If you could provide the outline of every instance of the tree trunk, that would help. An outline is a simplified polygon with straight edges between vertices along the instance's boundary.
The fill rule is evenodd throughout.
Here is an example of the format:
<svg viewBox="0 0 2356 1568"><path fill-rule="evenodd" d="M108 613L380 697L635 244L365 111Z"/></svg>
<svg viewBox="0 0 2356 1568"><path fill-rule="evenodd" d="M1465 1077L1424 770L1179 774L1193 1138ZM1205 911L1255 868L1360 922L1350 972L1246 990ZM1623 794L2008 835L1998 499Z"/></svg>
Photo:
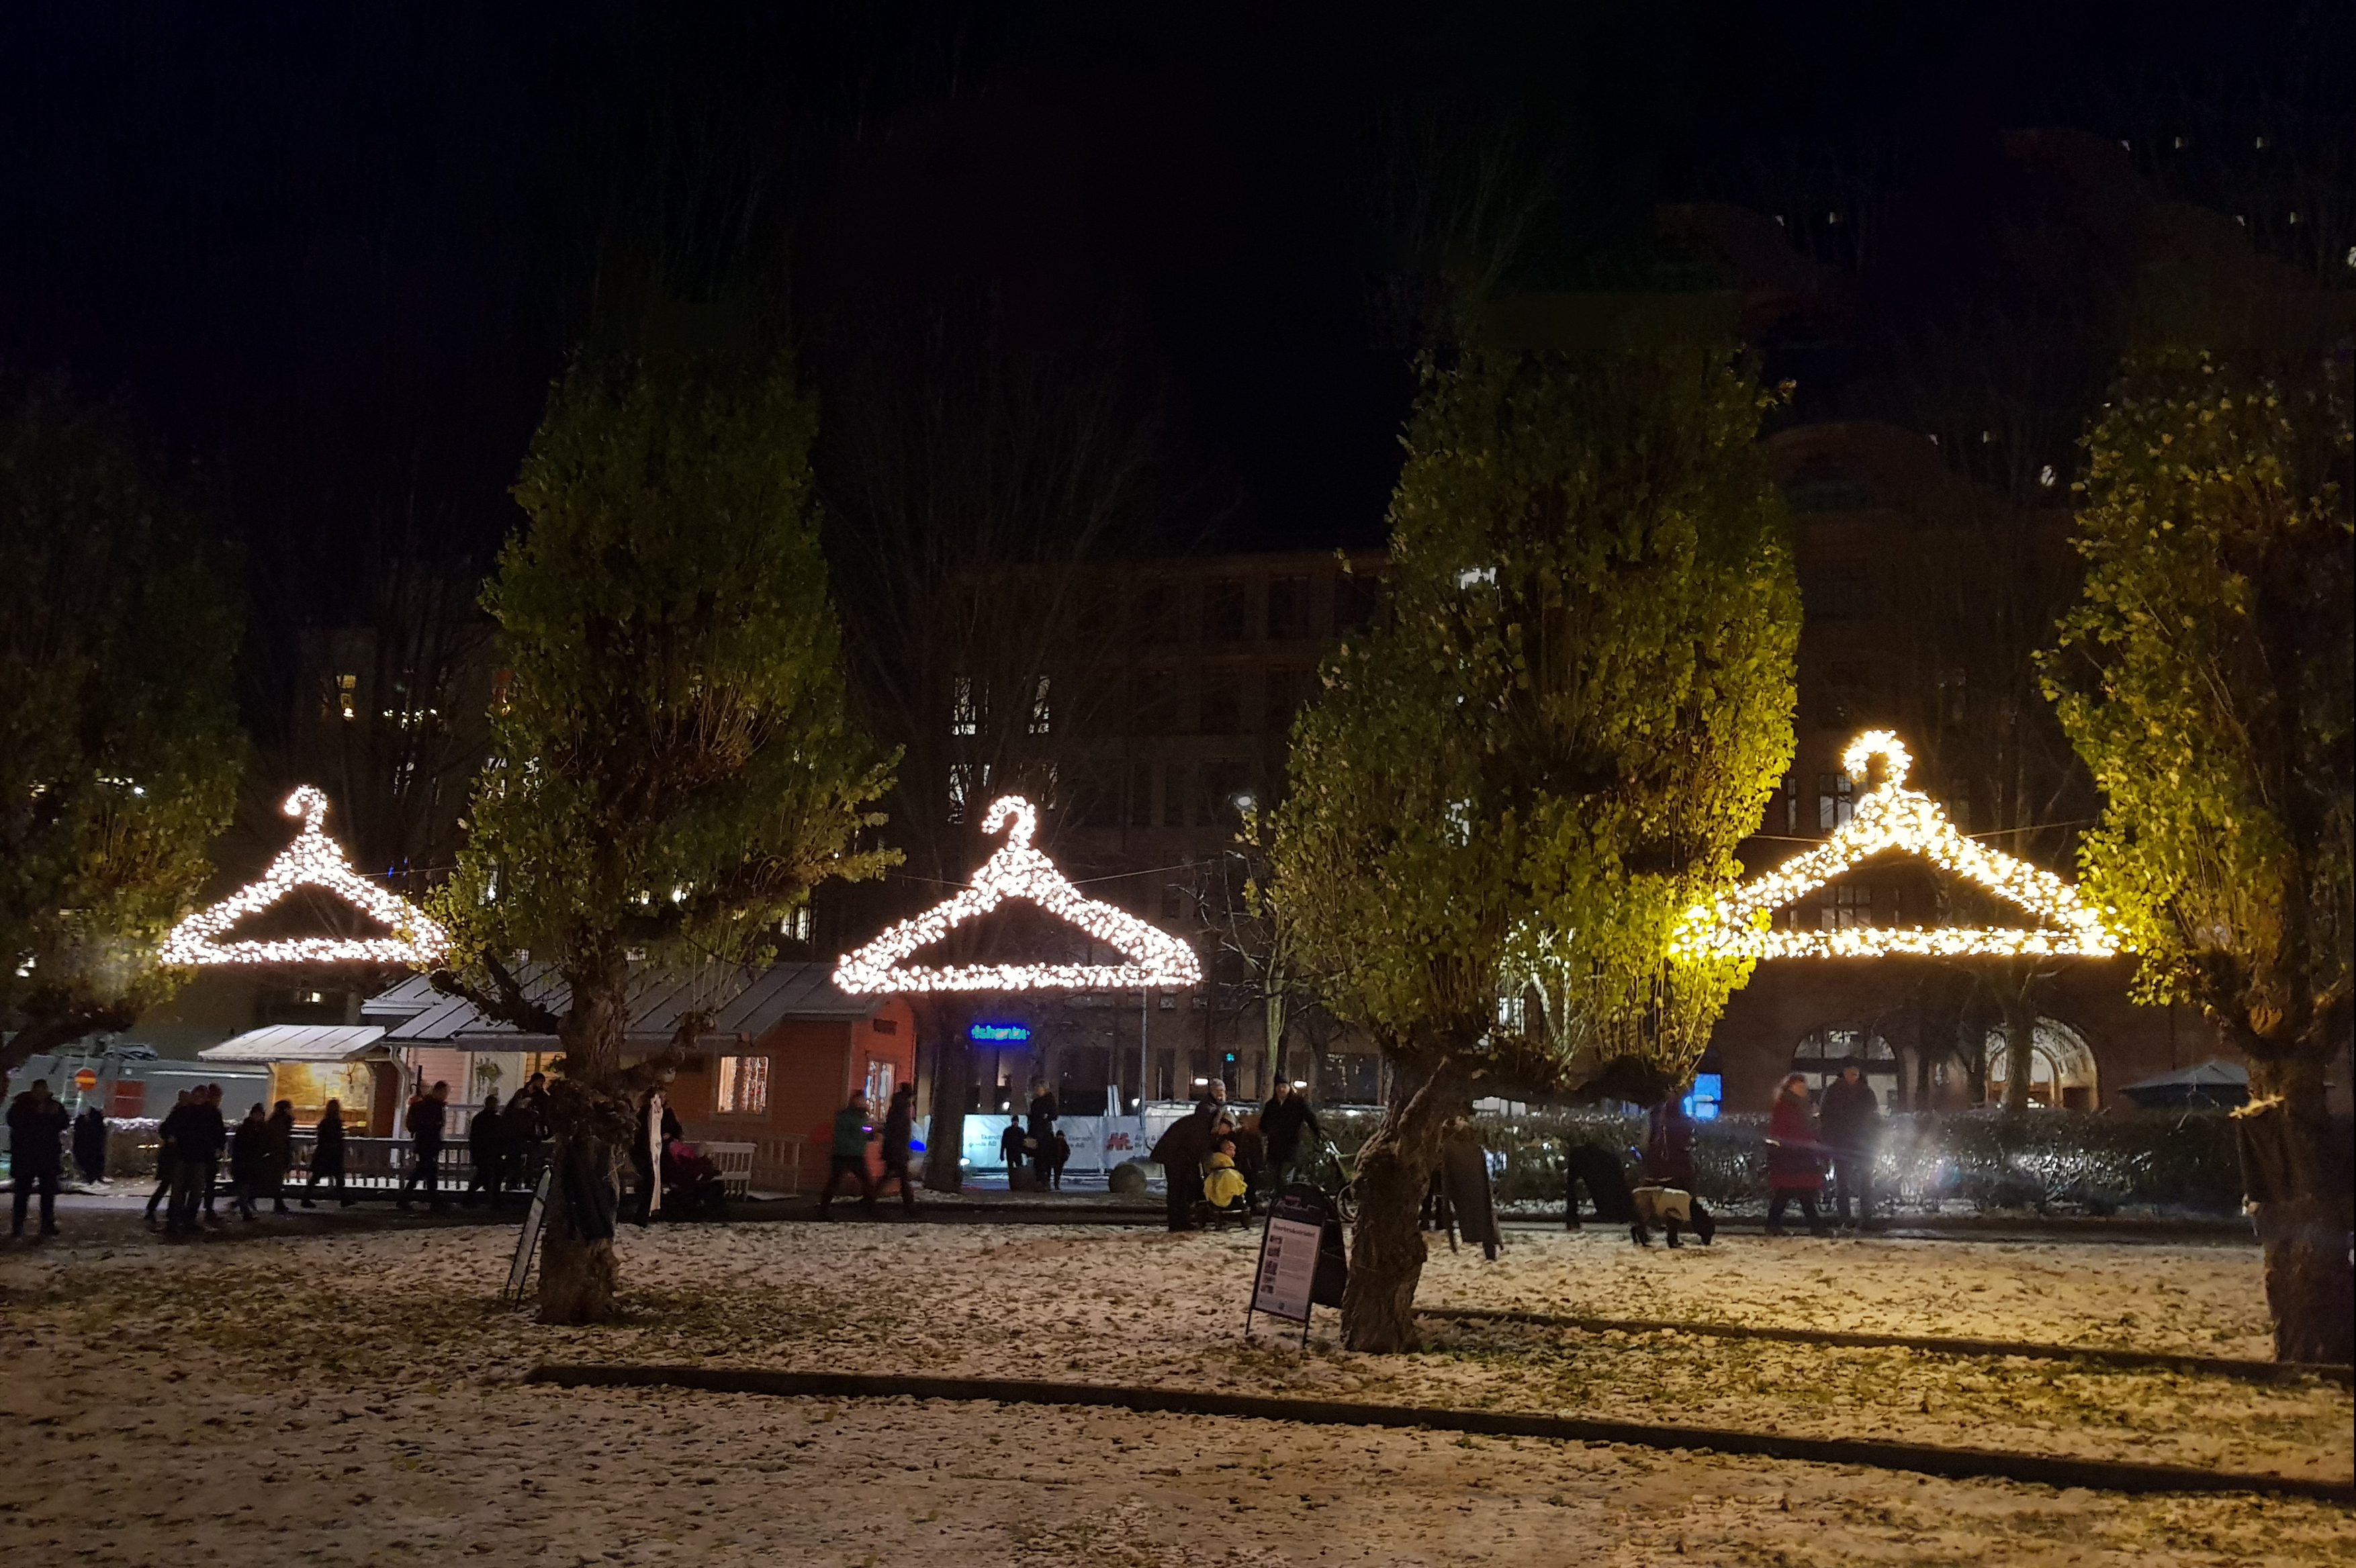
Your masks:
<svg viewBox="0 0 2356 1568"><path fill-rule="evenodd" d="M619 1273L612 1244L618 1201L608 1123L628 1124L628 1107L612 1103L627 1019L627 961L617 954L609 957L585 960L568 973L572 1004L562 1022L560 1038L564 1049L562 1074L551 1096L552 1183L551 1218L544 1233L540 1289L541 1321L582 1325L613 1317Z"/></svg>
<svg viewBox="0 0 2356 1568"><path fill-rule="evenodd" d="M1264 1022L1266 1040L1266 1064L1261 1099L1271 1097L1283 1072L1283 1051L1287 1012L1284 996L1280 992L1271 992L1264 997Z"/></svg>
<svg viewBox="0 0 2356 1568"><path fill-rule="evenodd" d="M1394 1093L1385 1122L1369 1139L1360 1156L1355 1178L1358 1214L1351 1240L1349 1275L1342 1307L1344 1343L1352 1350L1377 1353L1405 1352L1419 1348L1412 1306L1426 1254L1419 1220L1430 1176L1440 1158L1441 1135L1451 1115L1468 1107L1463 1089L1445 1073L1404 1064L1394 1072Z"/></svg>
<svg viewBox="0 0 2356 1568"><path fill-rule="evenodd" d="M972 1077L971 1051L968 1031L974 1008L953 994L917 998L914 1008L919 1029L936 1040L931 1103L932 1108L923 1179L926 1189L937 1192L962 1191L962 1135Z"/></svg>
<svg viewBox="0 0 2356 1568"><path fill-rule="evenodd" d="M2035 1027L2038 1016L2022 986L2008 983L2001 988L2007 1071L2002 1108L2008 1112L2020 1112L2029 1109Z"/></svg>
<svg viewBox="0 0 2356 1568"><path fill-rule="evenodd" d="M557 1136L552 1157L557 1178L552 1184L552 1212L544 1235L539 1296L541 1322L578 1326L604 1322L614 1317L619 1271L613 1243L617 1205L611 1146L584 1126Z"/></svg>
<svg viewBox="0 0 2356 1568"><path fill-rule="evenodd" d="M2356 1194L2351 1193L2351 1129L2334 1123L2326 1111L2322 1066L2319 1060L2253 1061L2253 1102L2235 1116L2246 1197L2264 1253L2264 1274L2277 1360L2346 1364L2356 1360L2356 1285L2351 1272L2351 1232L2356 1232Z"/></svg>

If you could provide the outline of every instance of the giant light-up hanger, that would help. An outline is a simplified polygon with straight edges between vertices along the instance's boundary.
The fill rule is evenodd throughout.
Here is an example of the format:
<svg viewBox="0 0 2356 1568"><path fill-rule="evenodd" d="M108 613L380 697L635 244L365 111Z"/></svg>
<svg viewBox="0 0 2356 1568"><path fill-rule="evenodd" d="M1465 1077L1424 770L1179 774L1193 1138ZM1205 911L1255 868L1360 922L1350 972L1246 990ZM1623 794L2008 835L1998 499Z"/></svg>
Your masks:
<svg viewBox="0 0 2356 1568"><path fill-rule="evenodd" d="M1672 942L1672 953L1697 957L2051 955L2112 956L2126 945L2072 885L2050 872L1970 840L1957 832L1941 806L1922 793L1903 787L1912 758L1894 732L1878 729L1861 733L1842 756L1843 767L1862 786L1877 756L1884 763L1884 782L1857 801L1854 815L1822 844L1707 905L1691 908ZM1871 857L1894 849L1915 854L2023 910L2042 923L2033 928L1894 927L1777 930L1768 923L1774 911L1804 896Z"/></svg>
<svg viewBox="0 0 2356 1568"><path fill-rule="evenodd" d="M170 965L372 963L427 965L440 961L451 945L447 931L414 906L352 872L343 848L321 830L327 797L314 786L295 788L282 805L285 815L305 819L301 832L258 879L220 903L186 918L166 937L160 961ZM218 941L237 921L266 909L304 885L323 888L391 929L390 936L376 938L314 937L224 943Z"/></svg>
<svg viewBox="0 0 2356 1568"><path fill-rule="evenodd" d="M981 825L985 836L1006 828L1007 841L975 872L968 888L923 913L892 926L868 944L841 958L832 978L839 988L851 995L944 992L1102 991L1192 987L1202 983L1201 960L1191 946L1114 905L1087 899L1074 887L1044 854L1030 846L1038 816L1028 800L1009 795L993 802ZM984 965L937 967L906 965L903 961L965 923L996 909L1008 899L1027 900L1124 955L1130 962L1118 965L1056 964Z"/></svg>

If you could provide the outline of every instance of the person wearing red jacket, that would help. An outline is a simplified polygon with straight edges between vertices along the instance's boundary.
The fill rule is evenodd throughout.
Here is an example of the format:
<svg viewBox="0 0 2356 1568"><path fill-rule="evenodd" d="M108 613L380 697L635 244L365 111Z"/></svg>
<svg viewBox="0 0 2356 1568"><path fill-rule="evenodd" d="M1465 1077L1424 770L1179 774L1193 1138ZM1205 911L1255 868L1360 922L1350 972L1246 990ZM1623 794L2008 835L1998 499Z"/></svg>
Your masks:
<svg viewBox="0 0 2356 1568"><path fill-rule="evenodd" d="M1782 1221L1789 1204L1796 1201L1814 1235L1826 1234L1815 1205L1823 1177L1823 1149L1818 1139L1804 1076L1794 1072L1784 1080L1772 1107L1768 1136L1768 1162L1772 1193L1765 1231L1772 1237L1784 1234Z"/></svg>

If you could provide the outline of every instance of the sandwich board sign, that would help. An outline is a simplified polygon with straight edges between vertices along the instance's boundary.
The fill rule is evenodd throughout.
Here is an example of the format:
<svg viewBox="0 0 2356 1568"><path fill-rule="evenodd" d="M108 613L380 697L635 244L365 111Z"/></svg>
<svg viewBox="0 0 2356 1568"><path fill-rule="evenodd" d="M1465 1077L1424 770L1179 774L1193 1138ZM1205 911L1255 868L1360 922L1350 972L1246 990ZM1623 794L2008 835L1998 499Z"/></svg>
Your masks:
<svg viewBox="0 0 2356 1568"><path fill-rule="evenodd" d="M1285 1187L1272 1205L1265 1226L1247 1319L1247 1338L1250 1336L1252 1316L1262 1314L1301 1323L1306 1346L1319 1270L1319 1258L1331 1212L1324 1192L1311 1184L1294 1183Z"/></svg>
<svg viewBox="0 0 2356 1568"><path fill-rule="evenodd" d="M544 1225L553 1171L552 1166L541 1172L531 1199L509 1274L503 1297L512 1301L519 1301Z"/></svg>

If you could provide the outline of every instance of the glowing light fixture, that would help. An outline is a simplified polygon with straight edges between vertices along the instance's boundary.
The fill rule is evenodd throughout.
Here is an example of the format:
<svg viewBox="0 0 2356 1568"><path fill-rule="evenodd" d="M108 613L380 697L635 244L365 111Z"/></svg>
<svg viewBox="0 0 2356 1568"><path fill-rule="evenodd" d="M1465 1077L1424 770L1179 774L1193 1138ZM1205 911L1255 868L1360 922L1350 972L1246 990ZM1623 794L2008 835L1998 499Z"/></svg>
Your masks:
<svg viewBox="0 0 2356 1568"><path fill-rule="evenodd" d="M159 955L164 964L178 965L313 963L395 963L425 965L438 961L449 949L449 935L440 925L407 901L352 872L343 848L320 829L328 801L320 790L306 784L294 790L283 804L285 816L302 817L305 825L292 844L273 861L261 878L219 903L185 919L167 934ZM298 887L322 887L391 929L390 936L376 938L316 937L225 943L218 941L237 921L272 906Z"/></svg>
<svg viewBox="0 0 2356 1568"><path fill-rule="evenodd" d="M844 992L854 995L926 992L1105 991L1190 987L1202 983L1201 961L1191 946L1115 906L1087 899L1031 841L1036 827L1036 810L1023 797L1009 795L993 802L981 825L985 835L1006 829L1008 840L974 873L969 887L921 914L899 923L839 961L832 982ZM1130 961L1121 965L979 965L938 968L905 965L910 955L1011 898L1027 900L1123 954Z"/></svg>
<svg viewBox="0 0 2356 1568"><path fill-rule="evenodd" d="M1858 800L1852 818L1819 846L1707 905L1691 908L1671 944L1675 955L1713 957L2044 955L2112 956L2126 945L2069 883L2049 872L1962 837L1935 801L1903 785L1912 759L1894 731L1876 730L1860 734L1842 756L1844 769L1861 786L1876 756L1884 762L1885 782ZM1769 924L1774 910L1800 899L1871 857L1892 849L1918 855L2023 910L2040 923L2032 928L1860 927L1829 930L1775 930Z"/></svg>

